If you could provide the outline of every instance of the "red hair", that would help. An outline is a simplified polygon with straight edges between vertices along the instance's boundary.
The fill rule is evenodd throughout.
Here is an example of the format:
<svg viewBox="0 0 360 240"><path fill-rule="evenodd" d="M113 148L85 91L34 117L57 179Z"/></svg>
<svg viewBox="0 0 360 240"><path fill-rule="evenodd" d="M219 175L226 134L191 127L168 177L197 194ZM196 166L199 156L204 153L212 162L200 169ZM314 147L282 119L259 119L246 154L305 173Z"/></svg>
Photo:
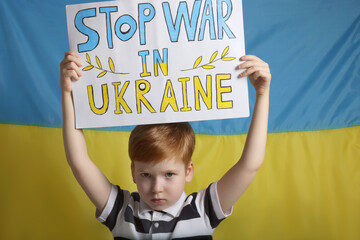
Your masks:
<svg viewBox="0 0 360 240"><path fill-rule="evenodd" d="M136 161L152 163L157 163L162 161L167 158L171 158L175 156L183 161L186 167L188 166L195 147L195 135L190 123L169 123L167 124L139 125L131 132L129 140L129 155L132 162Z"/></svg>

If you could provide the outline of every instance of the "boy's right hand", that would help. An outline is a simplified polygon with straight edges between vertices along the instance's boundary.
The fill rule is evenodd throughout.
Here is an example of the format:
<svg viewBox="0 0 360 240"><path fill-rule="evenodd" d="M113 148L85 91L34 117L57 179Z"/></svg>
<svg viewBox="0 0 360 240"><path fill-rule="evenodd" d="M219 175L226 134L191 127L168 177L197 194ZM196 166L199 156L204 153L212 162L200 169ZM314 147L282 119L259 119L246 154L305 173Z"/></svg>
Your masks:
<svg viewBox="0 0 360 240"><path fill-rule="evenodd" d="M64 58L60 64L60 71L61 77L60 79L61 89L63 93L72 91L72 81L75 80L79 80L79 79L82 75L80 68L82 64L76 52L72 51L67 51L65 54Z"/></svg>
<svg viewBox="0 0 360 240"><path fill-rule="evenodd" d="M105 207L111 191L112 185L97 166L92 162L87 153L86 141L82 130L75 127L75 120L73 99L71 95L72 89L72 81L78 80L82 75L80 68L82 64L77 54L71 50L65 53L64 58L60 64L60 70L61 78L60 78L62 94L63 124L63 136L65 149L67 160L72 170L75 177L82 187L99 212L102 212Z"/></svg>

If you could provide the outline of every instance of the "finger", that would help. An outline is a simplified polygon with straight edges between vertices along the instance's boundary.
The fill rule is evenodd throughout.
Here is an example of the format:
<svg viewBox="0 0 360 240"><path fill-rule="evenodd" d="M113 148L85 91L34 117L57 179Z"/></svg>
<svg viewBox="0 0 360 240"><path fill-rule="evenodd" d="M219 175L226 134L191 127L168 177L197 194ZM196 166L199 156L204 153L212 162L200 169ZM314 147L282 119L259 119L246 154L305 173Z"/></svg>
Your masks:
<svg viewBox="0 0 360 240"><path fill-rule="evenodd" d="M74 51L68 51L64 53L64 59L67 59L67 57L72 56L75 58L79 58L78 54Z"/></svg>
<svg viewBox="0 0 360 240"><path fill-rule="evenodd" d="M65 51L64 57L69 56L67 55L71 55L78 58L78 54L74 51L67 51L66 53Z"/></svg>
<svg viewBox="0 0 360 240"><path fill-rule="evenodd" d="M240 58L241 61L245 61L256 60L264 62L263 61L263 60L258 57L254 55L245 55Z"/></svg>
<svg viewBox="0 0 360 240"><path fill-rule="evenodd" d="M82 63L80 59L76 56L69 54L68 55L67 54L61 63L62 66L63 64L63 66L69 63L69 62L73 62L78 66L80 67L81 65L82 67Z"/></svg>
<svg viewBox="0 0 360 240"><path fill-rule="evenodd" d="M271 76L270 72L266 69L260 68L252 68L250 69L249 69L245 71L238 75L240 76L237 77L244 77L248 76L254 78L254 76L257 76L259 72L262 75Z"/></svg>
<svg viewBox="0 0 360 240"><path fill-rule="evenodd" d="M80 79L81 76L74 70L68 70L66 74L66 76L70 78L72 81L75 80L76 80L76 81Z"/></svg>
<svg viewBox="0 0 360 240"><path fill-rule="evenodd" d="M76 65L81 66L82 66L82 62L81 61L77 56L71 55L67 55L66 59L69 63L69 61L77 63L76 64Z"/></svg>
<svg viewBox="0 0 360 240"><path fill-rule="evenodd" d="M71 62L70 62L65 65L64 66L61 70L61 74L66 77L77 79L83 75L80 69L79 69L75 63Z"/></svg>
<svg viewBox="0 0 360 240"><path fill-rule="evenodd" d="M253 67L247 69L238 75L240 76L238 77L245 77L250 75L256 71L257 70Z"/></svg>
<svg viewBox="0 0 360 240"><path fill-rule="evenodd" d="M70 62L66 64L65 67L66 70L71 71L71 70L75 71L78 76L82 76L82 72L78 66L74 62Z"/></svg>
<svg viewBox="0 0 360 240"><path fill-rule="evenodd" d="M73 80L77 80L75 81L79 80L81 75L80 76L76 70L71 70L71 79Z"/></svg>
<svg viewBox="0 0 360 240"><path fill-rule="evenodd" d="M75 80L79 80L79 76L76 72L75 70L69 70L64 74L65 78L66 79Z"/></svg>
<svg viewBox="0 0 360 240"><path fill-rule="evenodd" d="M79 80L79 76L76 72L75 70L67 70L61 73L61 80L64 84L68 84L68 80L72 81L75 80Z"/></svg>
<svg viewBox="0 0 360 240"><path fill-rule="evenodd" d="M251 67L246 69L246 70L239 74L239 77L244 77L252 74L257 71L269 72L268 68L261 66L253 66Z"/></svg>
<svg viewBox="0 0 360 240"><path fill-rule="evenodd" d="M256 61L253 60L251 61L244 62L238 65L237 68L238 69L243 69L253 67L255 66L268 68L269 67L268 64L262 61Z"/></svg>
<svg viewBox="0 0 360 240"><path fill-rule="evenodd" d="M252 74L252 79L253 77L254 82L256 82L260 79L261 79L265 82L270 81L271 77L271 74L267 72L263 71L257 71Z"/></svg>

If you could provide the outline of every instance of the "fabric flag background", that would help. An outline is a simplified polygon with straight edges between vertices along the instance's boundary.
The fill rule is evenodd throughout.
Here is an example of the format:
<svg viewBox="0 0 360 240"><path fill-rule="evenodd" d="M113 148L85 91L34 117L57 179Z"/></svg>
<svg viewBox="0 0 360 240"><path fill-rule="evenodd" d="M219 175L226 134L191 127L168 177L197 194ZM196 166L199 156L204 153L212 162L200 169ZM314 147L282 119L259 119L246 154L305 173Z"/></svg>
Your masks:
<svg viewBox="0 0 360 240"><path fill-rule="evenodd" d="M269 131L265 161L254 181L235 206L233 214L219 226L214 235L216 239L360 239L360 6L360 0L327 1L293 0L252 0L244 2L245 43L247 53L257 55L269 63L272 73ZM59 64L68 48L65 9L66 4L90 2L82 0L75 1L55 0L49 1L1 0L0 5L0 143L0 239L111 239L111 233L101 224L95 220L95 209L72 175L64 154L61 131L61 97L59 81ZM250 120L246 118L191 123L197 134L197 144L193 159L195 163L195 179L185 189L188 194L208 186L210 182L215 181L238 160L241 154ZM130 163L127 153L127 141L131 127L85 131L89 152L92 159L112 182L132 191L136 189L130 178ZM254 109L254 90L250 88L250 110Z"/></svg>

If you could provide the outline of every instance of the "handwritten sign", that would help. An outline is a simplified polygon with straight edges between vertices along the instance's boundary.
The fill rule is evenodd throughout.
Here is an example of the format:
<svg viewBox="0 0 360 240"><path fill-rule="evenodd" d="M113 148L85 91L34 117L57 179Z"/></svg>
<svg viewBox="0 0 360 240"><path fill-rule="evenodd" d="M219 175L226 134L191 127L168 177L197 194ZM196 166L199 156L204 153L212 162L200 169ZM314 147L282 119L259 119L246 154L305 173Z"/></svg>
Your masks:
<svg viewBox="0 0 360 240"><path fill-rule="evenodd" d="M83 63L82 70L84 74L80 81L74 82L73 91L77 128L84 128L131 125L169 122L192 121L245 117L249 116L248 91L246 78L238 78L240 72L235 69L240 57L245 54L242 11L242 4L240 0L204 0L182 1L176 0L162 1L120 0L104 2L72 5L66 5L67 21L70 49L78 53Z"/></svg>

